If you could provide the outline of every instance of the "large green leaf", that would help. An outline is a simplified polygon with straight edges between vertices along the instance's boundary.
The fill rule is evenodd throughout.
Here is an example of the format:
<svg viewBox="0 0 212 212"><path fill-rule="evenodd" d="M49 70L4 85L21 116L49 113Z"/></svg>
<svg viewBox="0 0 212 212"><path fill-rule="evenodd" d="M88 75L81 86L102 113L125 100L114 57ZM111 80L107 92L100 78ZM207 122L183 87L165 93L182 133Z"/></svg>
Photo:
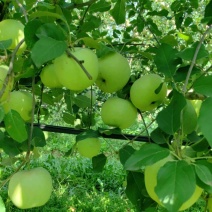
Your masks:
<svg viewBox="0 0 212 212"><path fill-rule="evenodd" d="M178 130L179 130L181 123L181 112L184 107L185 107L186 103L186 101L183 95L180 93L176 91L175 90L171 101L169 105L160 112L159 113L156 118L156 120L160 128L166 133L172 135Z"/></svg>
<svg viewBox="0 0 212 212"><path fill-rule="evenodd" d="M111 3L105 1L105 0L101 0L96 3L91 5L89 9L90 12L104 12L110 10L111 6Z"/></svg>
<svg viewBox="0 0 212 212"><path fill-rule="evenodd" d="M92 157L92 161L93 171L96 172L102 172L106 163L107 159L107 157L103 154L99 154L99 155Z"/></svg>
<svg viewBox="0 0 212 212"><path fill-rule="evenodd" d="M142 211L148 207L155 206L156 206L155 202L152 199L148 198L147 197L147 193L145 188L144 179L144 174L140 172L128 172L127 177L127 186L125 192L130 201L135 205L138 210L138 211Z"/></svg>
<svg viewBox="0 0 212 212"><path fill-rule="evenodd" d="M75 97L74 96L73 100L76 105L81 108L86 108L91 106L91 102L89 98L87 96L81 95L79 95Z"/></svg>
<svg viewBox="0 0 212 212"><path fill-rule="evenodd" d="M31 54L32 59L36 66L39 68L46 62L47 62L56 58L63 54L67 48L67 45L65 41L59 41L49 37L42 37L41 39L36 42L32 49Z"/></svg>
<svg viewBox="0 0 212 212"><path fill-rule="evenodd" d="M186 60L191 61L193 58L198 45L199 45L199 42L195 42L191 47L187 48L186 48L182 51L177 54L177 56L178 56L183 59ZM210 56L209 55L207 50L206 50L204 45L201 45L201 46L197 55L197 59L196 57L197 60L202 58Z"/></svg>
<svg viewBox="0 0 212 212"><path fill-rule="evenodd" d="M182 160L178 160L180 161L170 161L168 162L163 166L159 169L157 177L157 184L155 188L155 191L161 201L168 211L178 211L184 202L188 200L192 195L195 190L196 186L196 182L195 173L193 166Z"/></svg>
<svg viewBox="0 0 212 212"><path fill-rule="evenodd" d="M208 76L203 76L198 79L194 82L193 87L195 91L195 92L208 96L212 96L212 75Z"/></svg>
<svg viewBox="0 0 212 212"><path fill-rule="evenodd" d="M197 160L195 164L195 169L197 177L197 181L198 185L202 187L206 191L209 193L212 193L212 163L211 163L206 160Z"/></svg>
<svg viewBox="0 0 212 212"><path fill-rule="evenodd" d="M119 150L119 154L120 162L124 165L127 160L135 151L135 149L131 146L127 145L123 147Z"/></svg>
<svg viewBox="0 0 212 212"><path fill-rule="evenodd" d="M0 123L3 121L5 113L4 114L4 110L2 106L0 104Z"/></svg>
<svg viewBox="0 0 212 212"><path fill-rule="evenodd" d="M110 12L111 12L111 14L115 20L116 22L116 24L121 24L125 23L126 11L125 4L125 0L117 0L117 1L114 7Z"/></svg>
<svg viewBox="0 0 212 212"><path fill-rule="evenodd" d="M36 33L37 29L42 25L42 22L41 21L36 19L36 20L29 21L26 25L24 29L25 41L27 45L27 47L31 49L36 42L37 42L38 38L35 33Z"/></svg>
<svg viewBox="0 0 212 212"><path fill-rule="evenodd" d="M42 25L37 29L36 33L37 37L41 38L44 37L50 37L56 40L62 40L60 41L66 40L66 37L63 30L57 25L54 23L47 23Z"/></svg>
<svg viewBox="0 0 212 212"><path fill-rule="evenodd" d="M211 113L212 105L212 97L210 97L203 101L199 113L198 124L202 133L208 141L211 147L212 147L212 111Z"/></svg>
<svg viewBox="0 0 212 212"><path fill-rule="evenodd" d="M177 66L179 63L178 58L177 60L176 55L178 52L176 49L169 45L165 43L164 43L159 46L160 47L156 50L156 54L154 58L155 63L157 67L158 72L160 72L164 74L164 75L168 77L172 77L174 75L177 68Z"/></svg>
<svg viewBox="0 0 212 212"><path fill-rule="evenodd" d="M6 114L4 118L4 120L5 128L8 134L15 140L20 143L24 141L28 138L28 134L26 128L25 123L18 112L14 110L12 110Z"/></svg>
<svg viewBox="0 0 212 212"><path fill-rule="evenodd" d="M147 144L142 145L140 149L136 151L129 157L124 166L124 167L126 170L135 171L141 170L143 168L148 165L150 165L166 157L170 154L170 151L168 149L160 147L159 145L151 143L147 143Z"/></svg>

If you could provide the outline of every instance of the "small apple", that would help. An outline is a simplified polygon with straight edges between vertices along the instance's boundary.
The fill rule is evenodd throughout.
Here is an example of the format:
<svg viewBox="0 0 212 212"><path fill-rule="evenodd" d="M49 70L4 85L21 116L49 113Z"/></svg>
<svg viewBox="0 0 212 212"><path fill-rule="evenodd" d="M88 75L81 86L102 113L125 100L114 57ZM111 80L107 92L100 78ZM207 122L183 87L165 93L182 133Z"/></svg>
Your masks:
<svg viewBox="0 0 212 212"><path fill-rule="evenodd" d="M20 171L14 174L11 178L9 182L8 191L8 195L15 206L21 209L27 209L41 206L45 204L50 198L52 191L52 178L50 174L47 170L42 167L38 167L30 170L26 170Z"/></svg>
<svg viewBox="0 0 212 212"><path fill-rule="evenodd" d="M11 45L7 48L10 50L16 49L15 48L22 39L24 39L24 26L20 21L12 19L6 19L0 22L0 41L7 40L11 39L12 41ZM25 43L21 45L18 52L21 53L25 50L26 46Z"/></svg>
<svg viewBox="0 0 212 212"><path fill-rule="evenodd" d="M130 98L133 104L141 111L150 111L154 109L160 105L165 99L167 92L167 87L160 76L156 74L149 74L147 75L141 76L140 78L135 81L131 87L130 92Z"/></svg>
<svg viewBox="0 0 212 212"><path fill-rule="evenodd" d="M8 96L13 87L14 80L13 76L10 76L9 79L8 84L7 84L3 94L0 99L0 102L3 102L7 100L8 98ZM2 89L5 82L5 79L7 75L9 68L8 66L4 65L0 65L0 90Z"/></svg>
<svg viewBox="0 0 212 212"><path fill-rule="evenodd" d="M123 88L127 83L130 77L131 71L129 64L126 58L124 57L120 54L116 52L112 52L104 56L99 59L99 73L98 77L96 81L96 85L104 92L110 93L115 92Z"/></svg>
<svg viewBox="0 0 212 212"><path fill-rule="evenodd" d="M77 149L81 156L88 157L86 158L91 158L99 154L101 146L101 143L98 137L87 137L87 138L80 140L77 142Z"/></svg>
<svg viewBox="0 0 212 212"><path fill-rule="evenodd" d="M111 97L102 105L101 114L102 119L105 124L110 126L117 127L121 129L124 129L129 127L133 124L135 123L137 116L137 110L131 102L127 100L121 98L115 97Z"/></svg>
<svg viewBox="0 0 212 212"><path fill-rule="evenodd" d="M31 120L32 111L33 105L33 98L32 94L26 91L11 91L9 95L8 101L6 102L2 105L5 111L5 113L7 113L11 110L15 110L19 113L23 120L27 122Z"/></svg>
<svg viewBox="0 0 212 212"><path fill-rule="evenodd" d="M60 70L56 72L59 82L65 87L71 90L76 91L80 91L90 86L96 81L98 74L98 59L95 53L89 49L85 48L74 48L74 50L70 53L79 60L90 75L91 75L92 79L89 79L88 77L78 63L71 57L70 57L66 54L64 54L57 58L53 61L56 70Z"/></svg>
<svg viewBox="0 0 212 212"><path fill-rule="evenodd" d="M54 64L50 64L46 66L42 69L40 76L42 82L46 87L53 88L59 88L63 87L59 81L56 73L57 69L56 71L55 66Z"/></svg>
<svg viewBox="0 0 212 212"><path fill-rule="evenodd" d="M185 134L189 134L195 130L197 126L197 114L193 106L193 105L190 100L186 100L186 106L183 108L182 113L182 118L181 122L182 126L182 132Z"/></svg>

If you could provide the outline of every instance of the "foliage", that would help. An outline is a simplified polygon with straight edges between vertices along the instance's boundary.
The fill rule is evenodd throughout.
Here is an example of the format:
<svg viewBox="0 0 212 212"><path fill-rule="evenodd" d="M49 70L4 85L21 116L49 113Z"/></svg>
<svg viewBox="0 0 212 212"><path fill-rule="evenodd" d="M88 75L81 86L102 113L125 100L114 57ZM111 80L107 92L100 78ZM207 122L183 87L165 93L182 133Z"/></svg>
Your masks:
<svg viewBox="0 0 212 212"><path fill-rule="evenodd" d="M47 140L42 129L42 124L50 124L64 126L78 130L79 133L91 129L97 132L99 136L115 134L124 138L126 133L133 135L133 139L123 143L116 151L129 179L126 189L126 194L131 202L140 210L150 211L158 207L148 196L143 179L143 174L146 166L150 166L170 154L177 161L172 164L183 164L176 167L169 165L164 166L161 172L168 174L170 169L173 174L169 176L170 187L174 187L176 176L179 183L183 181L183 175L178 174L182 171L187 170L191 183L186 185L191 194L195 184L204 189L202 197L207 199L212 190L212 171L211 162L212 154L211 150L212 144L212 117L211 113L212 103L212 74L212 41L211 37L212 21L211 11L212 7L212 0L169 0L165 1L131 0L90 0L86 1L82 0L44 0L40 1L34 0L29 1L21 0L2 0L0 6L1 13L0 17L1 21L8 19L19 20L24 26L24 39L13 50L9 49L12 39L0 41L0 63L9 66L8 72L0 92L0 100L11 77L15 78L13 90L27 91L33 94L33 106L30 114L32 118L29 122L24 121L18 112L13 110L5 113L4 102L0 102L0 146L2 154L6 158L1 158L1 167L5 169L15 164L15 173L32 162L32 156L38 148L44 148ZM114 93L103 93L95 83L90 87L82 91L71 91L65 87L59 88L49 88L44 86L40 78L40 74L44 67L54 63L53 61L65 53L78 63L86 74L83 64L69 52L76 47L85 47L91 49L100 58L112 52L118 52L128 59L131 69L130 79L122 89ZM125 130L108 127L102 122L100 112L102 105L109 97L114 96L130 100L130 87L140 76L152 73L162 76L169 90L166 101L153 111L139 111L138 120L132 127ZM187 134L183 129L183 113L187 100L202 100L195 129ZM110 149L103 146L101 156L92 159L94 171L104 171L104 166L110 158ZM178 201L166 201L166 208L170 211L178 211L181 205L188 198L183 197L183 189L178 189L174 191L179 198ZM76 147L75 137L73 137L74 143L65 148L67 159L76 156ZM164 199L169 189L167 185L161 193L160 185L155 189L159 199ZM150 142L135 144L135 140L140 135L146 135ZM5 188L10 176L3 176L1 189ZM23 42L26 48L22 53L18 51ZM184 149L188 147L193 151L192 156ZM64 167L59 173L69 175ZM89 98L86 94L88 90L94 91ZM0 209L4 210L4 205L0 199ZM53 164L48 164L47 168L52 169ZM95 93L96 101L91 98ZM56 142L60 142L59 135ZM137 191L133 195L132 189ZM163 180L158 180L159 185ZM37 122L37 126L32 125Z"/></svg>

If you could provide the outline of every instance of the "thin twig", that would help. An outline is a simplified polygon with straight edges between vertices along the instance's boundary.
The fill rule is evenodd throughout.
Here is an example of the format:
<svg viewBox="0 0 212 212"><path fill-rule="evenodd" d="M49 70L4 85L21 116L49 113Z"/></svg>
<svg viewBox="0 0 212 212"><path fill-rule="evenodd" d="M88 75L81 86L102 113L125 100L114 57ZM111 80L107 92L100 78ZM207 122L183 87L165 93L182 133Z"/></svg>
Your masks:
<svg viewBox="0 0 212 212"><path fill-rule="evenodd" d="M22 4L17 0L16 1L16 2L22 11L23 14L25 18L25 21L28 22L27 12L26 11Z"/></svg>
<svg viewBox="0 0 212 212"><path fill-rule="evenodd" d="M144 123L145 130L147 134L149 142L151 142L150 136L147 125L146 124L145 120L141 111L139 111L139 113L142 119L143 125Z"/></svg>
<svg viewBox="0 0 212 212"><path fill-rule="evenodd" d="M87 76L89 80L92 80L92 76L90 74L85 68L83 65L84 61L81 61L76 58L69 50L66 50L67 55L75 60L80 66L84 72Z"/></svg>
<svg viewBox="0 0 212 212"><path fill-rule="evenodd" d="M16 47L12 53L11 58L9 65L9 70L8 68L7 76L6 76L1 90L0 91L0 99L4 93L6 88L9 81L10 75L12 75L13 67L16 54L18 51L20 47L24 42L24 39L22 39Z"/></svg>
<svg viewBox="0 0 212 212"><path fill-rule="evenodd" d="M194 66L196 62L197 57L202 44L206 36L212 28L212 25L209 26L209 27L202 36L202 37L195 51L191 64L189 68L188 73L186 77L185 83L183 89L183 93L185 96L186 90L187 92L187 87L190 76Z"/></svg>

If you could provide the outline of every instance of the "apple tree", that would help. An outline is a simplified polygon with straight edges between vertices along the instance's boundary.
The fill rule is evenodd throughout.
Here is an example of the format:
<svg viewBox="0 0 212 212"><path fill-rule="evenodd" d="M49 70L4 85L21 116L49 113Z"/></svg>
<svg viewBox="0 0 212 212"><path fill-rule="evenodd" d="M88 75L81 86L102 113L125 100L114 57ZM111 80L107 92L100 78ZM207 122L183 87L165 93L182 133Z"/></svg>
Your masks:
<svg viewBox="0 0 212 212"><path fill-rule="evenodd" d="M106 153L101 151L101 138L119 138L127 141L119 150L119 158L127 175L126 195L139 211L154 211L159 205L172 212L187 210L202 197L205 201L205 209L211 211L212 175L212 62L212 0L162 0L158 1L138 0L33 0L0 0L0 150L1 154L15 164L16 170L8 179L2 179L0 188L8 185L8 197L17 207L25 209L41 206L48 201L51 191L51 178L47 170L40 167L28 171L25 164L29 164L36 147L43 147L47 144L43 131L63 132L76 134L76 142L66 154L68 158L78 153L91 159L95 170L101 171L107 161ZM47 183L45 201L41 201L41 197L36 189ZM34 195L34 199L27 199L28 186ZM5 206L0 196L0 210L5 212ZM63 123L63 126L55 126L56 122ZM25 176L29 173L33 173L30 179ZM1 157L1 167L6 165ZM17 189L17 185L22 186L22 191ZM37 175L45 176L41 180ZM133 146L139 140L139 145Z"/></svg>

